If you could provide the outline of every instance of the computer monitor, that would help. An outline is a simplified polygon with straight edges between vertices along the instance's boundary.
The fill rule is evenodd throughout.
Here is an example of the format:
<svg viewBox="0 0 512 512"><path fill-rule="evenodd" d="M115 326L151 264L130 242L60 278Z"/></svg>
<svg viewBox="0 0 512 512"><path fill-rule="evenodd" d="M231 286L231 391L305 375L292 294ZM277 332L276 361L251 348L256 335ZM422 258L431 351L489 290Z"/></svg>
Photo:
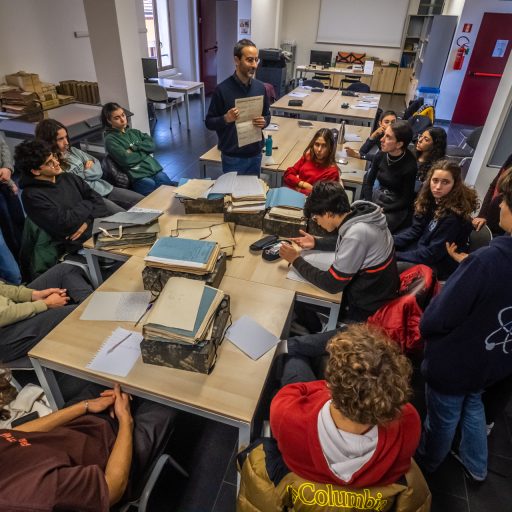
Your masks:
<svg viewBox="0 0 512 512"><path fill-rule="evenodd" d="M158 70L157 59L153 58L141 58L142 62L143 74L145 81L156 81L158 78Z"/></svg>
<svg viewBox="0 0 512 512"><path fill-rule="evenodd" d="M310 64L315 64L329 67L331 65L332 57L332 51L323 51L311 50L310 55Z"/></svg>

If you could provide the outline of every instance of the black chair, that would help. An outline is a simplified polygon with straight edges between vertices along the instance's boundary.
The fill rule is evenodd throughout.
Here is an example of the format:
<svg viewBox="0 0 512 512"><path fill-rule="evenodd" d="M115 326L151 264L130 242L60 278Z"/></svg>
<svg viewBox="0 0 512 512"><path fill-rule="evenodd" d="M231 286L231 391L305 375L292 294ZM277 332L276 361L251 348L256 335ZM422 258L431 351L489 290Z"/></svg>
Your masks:
<svg viewBox="0 0 512 512"><path fill-rule="evenodd" d="M408 106L401 116L403 120L409 120L410 117L423 106L424 102L424 97L420 97L410 101Z"/></svg>
<svg viewBox="0 0 512 512"><path fill-rule="evenodd" d="M469 240L469 252L471 253L482 247L487 247L490 243L493 238L492 232L488 226L484 225L479 231L474 230L470 233Z"/></svg>
<svg viewBox="0 0 512 512"><path fill-rule="evenodd" d="M344 75L340 82L342 90L343 89L345 89L345 83L350 85L355 84L360 82L361 78L359 75Z"/></svg>
<svg viewBox="0 0 512 512"><path fill-rule="evenodd" d="M370 86L365 83L359 81L350 84L347 89L349 91L366 93L370 92Z"/></svg>
<svg viewBox="0 0 512 512"><path fill-rule="evenodd" d="M466 157L471 157L473 154L478 144L483 129L483 125L472 130L471 132L465 140L465 143L462 147L460 146L449 145L447 148L446 155L449 157L462 159Z"/></svg>
<svg viewBox="0 0 512 512"><path fill-rule="evenodd" d="M323 89L325 88L324 83L319 80L312 79L308 79L303 81L303 86L314 87L322 88Z"/></svg>
<svg viewBox="0 0 512 512"><path fill-rule="evenodd" d="M145 90L148 103L152 110L150 117L155 120L155 124L158 121L154 107L155 104L164 104L171 107L170 116L170 129L172 132L172 114L175 106L180 126L181 124L178 102L178 98L169 97L167 91L164 87L157 84L145 83Z"/></svg>
<svg viewBox="0 0 512 512"><path fill-rule="evenodd" d="M116 187L128 189L132 188L131 187L131 180L128 174L114 161L110 155L106 155L101 162L101 165L103 173L102 178L112 185Z"/></svg>

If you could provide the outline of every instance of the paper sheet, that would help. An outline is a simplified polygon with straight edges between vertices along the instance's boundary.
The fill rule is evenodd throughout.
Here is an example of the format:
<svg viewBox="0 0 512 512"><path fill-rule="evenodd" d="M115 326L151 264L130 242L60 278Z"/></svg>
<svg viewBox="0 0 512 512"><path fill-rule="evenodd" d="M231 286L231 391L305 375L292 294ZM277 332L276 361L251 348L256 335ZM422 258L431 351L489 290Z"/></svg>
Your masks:
<svg viewBox="0 0 512 512"><path fill-rule="evenodd" d="M114 321L123 321L136 322L145 311L151 299L151 291L137 292L106 292L96 291L92 296L87 306L81 316L79 320Z"/></svg>
<svg viewBox="0 0 512 512"><path fill-rule="evenodd" d="M248 316L244 315L232 324L226 333L226 338L243 352L254 360L258 359L272 348L276 346L279 341L278 337L274 335Z"/></svg>
<svg viewBox="0 0 512 512"><path fill-rule="evenodd" d="M214 241L218 243L221 250L226 252L227 256L231 256L236 244L231 230L228 223L197 220L178 219L177 224L177 236L181 238Z"/></svg>
<svg viewBox="0 0 512 512"><path fill-rule="evenodd" d="M224 194L222 195L230 194L233 192L235 180L236 180L237 174L236 172L230 172L223 174L216 179L214 184L210 192L212 194L216 193L217 194Z"/></svg>
<svg viewBox="0 0 512 512"><path fill-rule="evenodd" d="M121 328L117 328L105 341L100 349L92 360L87 366L88 369L122 377L126 377L133 367L141 353L140 344L143 339L142 333L131 331Z"/></svg>
<svg viewBox="0 0 512 512"><path fill-rule="evenodd" d="M305 260L315 267L321 269L319 270L327 271L335 260L335 252L323 251L312 250L310 251L302 251L301 255ZM309 282L301 276L293 267L291 267L286 277L291 280L302 282Z"/></svg>
<svg viewBox="0 0 512 512"><path fill-rule="evenodd" d="M184 197L193 199L204 198L208 197L209 190L212 186L212 180L190 179L184 184L176 188L176 197Z"/></svg>
<svg viewBox="0 0 512 512"><path fill-rule="evenodd" d="M279 131L279 125L276 123L269 123L265 129L267 131Z"/></svg>
<svg viewBox="0 0 512 512"><path fill-rule="evenodd" d="M298 98L303 98L309 96L309 94L308 93L294 92L296 91L288 93L288 96Z"/></svg>
<svg viewBox="0 0 512 512"><path fill-rule="evenodd" d="M150 315L151 322L156 323L164 324L168 327L192 331L194 327L205 284L203 280L196 280L179 277L170 277L165 288L167 290L171 289L172 293L161 293Z"/></svg>
<svg viewBox="0 0 512 512"><path fill-rule="evenodd" d="M345 138L344 136L345 142L357 142L362 140L362 139L359 135L347 133L345 133Z"/></svg>
<svg viewBox="0 0 512 512"><path fill-rule="evenodd" d="M154 209L139 207L134 206L128 210L128 212L143 213L153 213L162 214L163 212L162 210Z"/></svg>
<svg viewBox="0 0 512 512"><path fill-rule="evenodd" d="M235 107L239 109L239 118L235 121L238 140L238 146L242 147L252 143L261 141L262 137L262 129L253 125L253 119L262 115L263 105L263 96L256 96L252 97L235 99Z"/></svg>

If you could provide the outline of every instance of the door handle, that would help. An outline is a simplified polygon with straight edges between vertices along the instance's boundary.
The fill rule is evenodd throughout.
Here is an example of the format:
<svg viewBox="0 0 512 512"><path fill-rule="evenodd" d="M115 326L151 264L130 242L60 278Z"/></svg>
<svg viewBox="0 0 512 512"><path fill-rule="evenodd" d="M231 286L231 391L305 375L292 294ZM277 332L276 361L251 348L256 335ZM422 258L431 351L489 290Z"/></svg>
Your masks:
<svg viewBox="0 0 512 512"><path fill-rule="evenodd" d="M213 46L209 48L204 49L204 53L208 53L209 51L213 51L217 52L218 48L218 46L216 45L214 46Z"/></svg>
<svg viewBox="0 0 512 512"><path fill-rule="evenodd" d="M478 77L491 77L500 78L504 75L497 73L477 72L469 72L469 76Z"/></svg>

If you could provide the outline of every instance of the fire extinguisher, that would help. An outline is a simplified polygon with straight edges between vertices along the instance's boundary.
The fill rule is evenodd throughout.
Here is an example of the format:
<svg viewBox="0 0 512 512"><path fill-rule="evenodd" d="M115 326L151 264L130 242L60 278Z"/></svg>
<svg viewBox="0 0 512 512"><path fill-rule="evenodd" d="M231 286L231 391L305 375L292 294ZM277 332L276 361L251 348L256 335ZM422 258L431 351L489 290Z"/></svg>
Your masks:
<svg viewBox="0 0 512 512"><path fill-rule="evenodd" d="M456 43L458 47L457 49L453 67L454 70L458 70L462 69L464 62L465 55L469 54L469 40L466 36L462 36L457 39ZM467 42L460 42L464 39Z"/></svg>

